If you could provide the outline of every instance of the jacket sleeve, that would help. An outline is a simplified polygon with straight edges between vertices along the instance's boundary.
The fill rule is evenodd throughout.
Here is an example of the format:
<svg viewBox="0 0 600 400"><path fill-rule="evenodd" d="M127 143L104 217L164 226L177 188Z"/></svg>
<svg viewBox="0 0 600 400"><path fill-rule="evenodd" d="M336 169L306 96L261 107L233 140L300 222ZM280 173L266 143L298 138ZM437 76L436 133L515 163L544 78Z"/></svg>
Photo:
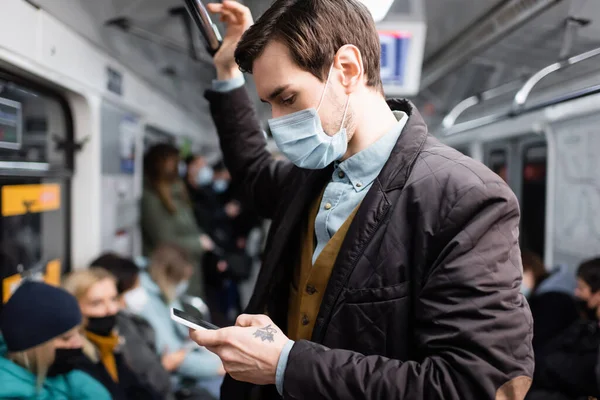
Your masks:
<svg viewBox="0 0 600 400"><path fill-rule="evenodd" d="M178 235L174 225L175 219L164 207L157 196L145 190L141 202L141 225L145 236L149 238L155 246L166 242L176 244L185 250L193 259L198 259L202 256L204 252L200 242L201 231L197 230L193 235ZM195 223L191 220L190 223Z"/></svg>
<svg viewBox="0 0 600 400"><path fill-rule="evenodd" d="M519 290L522 271L518 241L519 213L516 199L506 184L493 182L468 188L454 201L440 224L433 240L439 242L439 249L421 282L420 293L415 293L413 347L418 360L403 361L377 356L365 356L351 351L330 349L307 341L296 342L291 352L284 378L284 399L309 398L313 400L332 398L355 399L404 399L449 400L523 399L530 385L533 373L532 322L530 311Z"/></svg>
<svg viewBox="0 0 600 400"><path fill-rule="evenodd" d="M293 169L293 164L287 161L276 161L268 151L266 140L260 126L251 101L244 87L227 92L207 91L206 96L209 102L212 115L220 139L220 143L225 162L234 180L243 186L245 192L257 211L262 217L271 218L281 197L289 172Z"/></svg>

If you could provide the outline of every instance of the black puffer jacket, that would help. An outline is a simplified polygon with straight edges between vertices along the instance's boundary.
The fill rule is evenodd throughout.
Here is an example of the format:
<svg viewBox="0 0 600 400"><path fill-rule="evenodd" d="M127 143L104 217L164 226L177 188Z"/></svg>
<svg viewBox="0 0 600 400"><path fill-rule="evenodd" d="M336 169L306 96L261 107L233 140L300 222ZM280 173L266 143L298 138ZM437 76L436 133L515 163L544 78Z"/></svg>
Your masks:
<svg viewBox="0 0 600 400"><path fill-rule="evenodd" d="M516 197L502 180L483 165L442 144L427 133L427 127L418 112L407 101L391 101L389 107L409 113L409 120L393 152L364 199L343 243L322 302L311 341L297 341L290 354L284 380L284 399L407 399L448 400L523 399L533 375L532 320L527 303L519 292L522 270L518 241L519 211ZM247 309L249 313L267 313L285 331L289 282L300 248L300 225L307 217L308 207L331 178L332 169L313 171L300 169L287 162L275 162L266 149L266 143L245 90L241 88L228 93L208 92L207 96L221 141L225 161L234 178L245 183L248 196L262 216L273 220L264 260L255 291ZM222 400L249 398L252 387L227 377L222 390ZM264 400L279 398L273 386L259 387L257 397Z"/></svg>

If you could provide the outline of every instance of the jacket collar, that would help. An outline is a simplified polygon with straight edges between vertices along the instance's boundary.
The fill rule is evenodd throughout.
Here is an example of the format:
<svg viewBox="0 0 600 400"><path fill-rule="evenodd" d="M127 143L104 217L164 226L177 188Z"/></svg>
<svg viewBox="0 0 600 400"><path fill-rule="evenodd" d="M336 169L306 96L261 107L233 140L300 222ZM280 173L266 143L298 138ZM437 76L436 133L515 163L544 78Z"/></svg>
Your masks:
<svg viewBox="0 0 600 400"><path fill-rule="evenodd" d="M426 139L428 135L428 129L421 115L413 104L407 100L399 99L388 100L389 107L394 111L404 111L409 117L408 121L404 128L402 133L391 154L378 177L384 192L388 192L400 188L404 187L409 175L411 168L424 145Z"/></svg>
<svg viewBox="0 0 600 400"><path fill-rule="evenodd" d="M405 99L391 99L387 101L388 105L392 111L400 111L406 113L409 118L403 129L401 134L383 168L377 177L384 192L388 192L403 187L407 181L411 168L424 145L426 139L428 135L428 128L423 118L413 103ZM330 177L333 170L332 165L324 170L310 171L307 183L326 181Z"/></svg>

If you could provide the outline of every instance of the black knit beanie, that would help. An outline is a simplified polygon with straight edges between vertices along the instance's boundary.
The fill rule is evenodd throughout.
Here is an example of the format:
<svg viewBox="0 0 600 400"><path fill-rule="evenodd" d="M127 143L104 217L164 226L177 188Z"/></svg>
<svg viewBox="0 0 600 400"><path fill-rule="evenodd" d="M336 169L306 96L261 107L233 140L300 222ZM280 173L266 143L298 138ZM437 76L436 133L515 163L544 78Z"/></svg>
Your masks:
<svg viewBox="0 0 600 400"><path fill-rule="evenodd" d="M9 352L17 352L26 350L42 344L67 332L81 323L82 317L78 303L74 296L62 289L41 282L27 281L19 287L4 306L0 314L0 329Z"/></svg>

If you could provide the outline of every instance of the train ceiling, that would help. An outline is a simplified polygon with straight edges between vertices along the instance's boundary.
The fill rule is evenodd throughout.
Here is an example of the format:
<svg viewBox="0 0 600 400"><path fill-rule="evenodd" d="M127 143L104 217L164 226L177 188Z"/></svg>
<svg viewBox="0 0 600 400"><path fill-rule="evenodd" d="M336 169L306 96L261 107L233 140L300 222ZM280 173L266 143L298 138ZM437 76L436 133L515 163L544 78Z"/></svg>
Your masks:
<svg viewBox="0 0 600 400"><path fill-rule="evenodd" d="M424 110L424 114L431 124L438 125L445 114L462 99L484 90L531 74L558 59L563 44L568 18L579 22L569 54L575 54L600 46L600 0L423 0L427 24L427 36L423 76L424 89L413 100ZM119 60L199 118L206 119L208 115L203 93L215 75L214 69L194 27L191 36L181 12L182 0L28 0L60 19ZM508 23L524 18L524 12L537 6L543 10L481 47L477 41L481 36L473 33L494 17ZM597 60L563 73L557 79L566 80L599 69ZM272 0L244 0L256 17L267 9ZM475 49L458 62L453 53L470 46ZM267 118L269 111L257 102L260 117ZM394 7L402 7L410 0L396 0Z"/></svg>

